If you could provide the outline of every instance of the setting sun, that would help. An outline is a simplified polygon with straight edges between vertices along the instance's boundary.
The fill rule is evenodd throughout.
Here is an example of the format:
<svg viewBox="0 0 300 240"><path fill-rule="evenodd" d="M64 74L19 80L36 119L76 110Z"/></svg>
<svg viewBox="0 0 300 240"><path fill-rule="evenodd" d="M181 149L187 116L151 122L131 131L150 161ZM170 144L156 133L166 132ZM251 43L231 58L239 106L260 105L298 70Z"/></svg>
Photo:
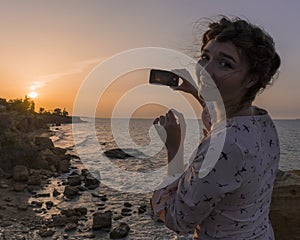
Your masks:
<svg viewBox="0 0 300 240"><path fill-rule="evenodd" d="M32 93L31 91L28 95L28 97L34 99L38 96L37 92L32 91Z"/></svg>

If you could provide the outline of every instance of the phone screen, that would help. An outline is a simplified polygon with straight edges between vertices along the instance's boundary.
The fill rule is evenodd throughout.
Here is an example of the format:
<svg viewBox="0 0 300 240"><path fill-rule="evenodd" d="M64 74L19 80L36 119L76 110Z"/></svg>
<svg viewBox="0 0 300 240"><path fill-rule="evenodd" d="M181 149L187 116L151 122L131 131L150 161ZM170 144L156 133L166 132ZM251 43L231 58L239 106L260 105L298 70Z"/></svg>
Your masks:
<svg viewBox="0 0 300 240"><path fill-rule="evenodd" d="M178 86L179 82L179 76L174 73L169 71L152 69L150 72L150 76L149 81L150 84L157 84L170 86L174 86L174 87Z"/></svg>

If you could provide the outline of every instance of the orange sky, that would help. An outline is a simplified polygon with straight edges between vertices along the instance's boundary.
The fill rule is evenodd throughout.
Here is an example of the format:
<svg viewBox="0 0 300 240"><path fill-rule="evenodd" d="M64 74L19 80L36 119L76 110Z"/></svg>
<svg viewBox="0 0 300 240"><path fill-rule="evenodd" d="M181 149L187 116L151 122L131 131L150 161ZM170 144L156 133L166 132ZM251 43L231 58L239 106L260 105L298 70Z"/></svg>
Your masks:
<svg viewBox="0 0 300 240"><path fill-rule="evenodd" d="M54 0L41 2L34 0L22 1L12 0L0 2L0 27L1 31L0 46L0 79L1 83L0 97L10 99L23 97L33 91L37 92L36 105L37 112L40 106L52 111L55 107L66 108L71 114L78 90L91 70L98 64L117 53L134 48L154 46L173 49L186 53L191 53L187 50L193 45L193 23L202 17L211 17L219 14L234 15L245 17L255 24L262 26L273 36L280 55L283 59L279 78L272 88L268 89L256 100L256 104L267 109L274 118L291 118L300 117L300 95L298 91L300 87L299 74L299 63L300 49L298 41L299 36L297 23L300 19L298 12L300 3L295 1L288 4L275 0L271 10L268 2L254 1L242 2L231 0L225 2L215 1L172 0L160 1L127 1L103 0L86 2L77 0L71 2ZM147 83L148 77L147 72L137 71L123 76L117 80L101 98L98 106L97 117L109 117L115 105L116 101L130 89L140 84ZM159 107L154 108L141 106L134 116L151 118L165 111L165 107ZM164 94L165 101L171 104L175 95L157 88L157 94ZM139 101L148 94L142 92L127 102L130 108L130 101ZM195 101L188 97L194 107L198 108Z"/></svg>

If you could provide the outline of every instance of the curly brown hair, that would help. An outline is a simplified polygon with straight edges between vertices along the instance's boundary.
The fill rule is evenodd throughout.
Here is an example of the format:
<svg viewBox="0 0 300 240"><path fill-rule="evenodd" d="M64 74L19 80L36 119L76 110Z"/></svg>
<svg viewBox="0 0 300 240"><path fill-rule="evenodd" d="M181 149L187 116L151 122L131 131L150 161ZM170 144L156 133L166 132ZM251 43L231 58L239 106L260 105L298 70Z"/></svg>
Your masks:
<svg viewBox="0 0 300 240"><path fill-rule="evenodd" d="M276 52L272 37L262 29L246 21L239 18L230 19L223 16L219 21L211 22L209 24L209 28L202 37L201 52L209 41L214 39L221 42L230 41L236 46L247 59L249 69L248 73L257 77L257 81L247 92L242 103L254 100L258 92L264 90L267 86L271 84L274 77L281 63L280 57Z"/></svg>

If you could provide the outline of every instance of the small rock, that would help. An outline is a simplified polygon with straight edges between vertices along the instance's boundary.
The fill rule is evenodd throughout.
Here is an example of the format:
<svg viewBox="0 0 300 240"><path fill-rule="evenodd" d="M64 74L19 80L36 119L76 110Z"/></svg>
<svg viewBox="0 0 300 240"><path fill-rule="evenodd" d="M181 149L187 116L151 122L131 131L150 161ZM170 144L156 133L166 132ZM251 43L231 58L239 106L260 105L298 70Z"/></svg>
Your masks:
<svg viewBox="0 0 300 240"><path fill-rule="evenodd" d="M121 212L121 215L125 217L128 216L132 216L132 213L130 212Z"/></svg>
<svg viewBox="0 0 300 240"><path fill-rule="evenodd" d="M128 208L132 207L132 204L128 202L124 202L124 207L128 207Z"/></svg>
<svg viewBox="0 0 300 240"><path fill-rule="evenodd" d="M118 224L110 233L110 238L112 239L116 239L123 238L127 236L130 230L130 228L126 223L122 222Z"/></svg>
<svg viewBox="0 0 300 240"><path fill-rule="evenodd" d="M99 230L103 228L110 228L112 224L112 212L109 211L104 213L98 212L94 213L93 216L93 229L95 230Z"/></svg>
<svg viewBox="0 0 300 240"><path fill-rule="evenodd" d="M87 214L87 208L83 207L78 207L80 208L69 209L65 209L61 210L61 214L64 215L68 216L66 217L77 216L83 216Z"/></svg>
<svg viewBox="0 0 300 240"><path fill-rule="evenodd" d="M113 218L115 222L116 221L117 221L123 218L123 217L124 216L120 215L118 216L117 216Z"/></svg>
<svg viewBox="0 0 300 240"><path fill-rule="evenodd" d="M66 186L64 190L64 193L63 193L67 198L71 199L75 197L76 197L76 196L78 193L79 192L77 188L75 187L70 186Z"/></svg>
<svg viewBox="0 0 300 240"><path fill-rule="evenodd" d="M100 200L106 202L108 199L105 194L104 196L100 198Z"/></svg>
<svg viewBox="0 0 300 240"><path fill-rule="evenodd" d="M90 174L88 170L89 169L83 169L81 170L81 174L84 178L85 177Z"/></svg>
<svg viewBox="0 0 300 240"><path fill-rule="evenodd" d="M41 209L35 209L34 212L38 213L42 213L44 211Z"/></svg>
<svg viewBox="0 0 300 240"><path fill-rule="evenodd" d="M44 204L46 204L46 207L48 210L52 208L54 204L52 201L48 201Z"/></svg>
<svg viewBox="0 0 300 240"><path fill-rule="evenodd" d="M32 201L31 204L33 206L37 208L41 208L43 204L43 202L36 201Z"/></svg>
<svg viewBox="0 0 300 240"><path fill-rule="evenodd" d="M58 190L54 188L53 193L52 192L53 197L55 197L61 194L62 193L58 192Z"/></svg>
<svg viewBox="0 0 300 240"><path fill-rule="evenodd" d="M144 205L141 205L138 209L138 213L141 214L145 213L146 211L147 206L143 204Z"/></svg>
<svg viewBox="0 0 300 240"><path fill-rule="evenodd" d="M54 214L56 215L52 215L52 222L51 226L53 227L57 227L64 226L69 223L75 223L77 224L79 219L78 216L72 216L68 217L66 216L60 215Z"/></svg>
<svg viewBox="0 0 300 240"><path fill-rule="evenodd" d="M17 181L23 182L28 180L28 177L29 175L27 167L23 165L16 165L13 170L13 178L16 182Z"/></svg>
<svg viewBox="0 0 300 240"><path fill-rule="evenodd" d="M99 180L90 175L86 176L84 180L85 186L86 187L89 189L94 189L98 187L100 182L99 181Z"/></svg>
<svg viewBox="0 0 300 240"><path fill-rule="evenodd" d="M50 197L50 193L38 193L37 196L38 198L49 197Z"/></svg>
<svg viewBox="0 0 300 240"><path fill-rule="evenodd" d="M111 149L104 152L105 155L109 158L125 159L133 157L134 156L129 154L123 150L119 148L115 149Z"/></svg>
<svg viewBox="0 0 300 240"><path fill-rule="evenodd" d="M131 212L133 211L129 208L122 208L121 212L125 212L126 213Z"/></svg>
<svg viewBox="0 0 300 240"><path fill-rule="evenodd" d="M81 176L79 175L71 175L73 176L69 176L68 179L68 184L71 186L76 186L81 185Z"/></svg>

